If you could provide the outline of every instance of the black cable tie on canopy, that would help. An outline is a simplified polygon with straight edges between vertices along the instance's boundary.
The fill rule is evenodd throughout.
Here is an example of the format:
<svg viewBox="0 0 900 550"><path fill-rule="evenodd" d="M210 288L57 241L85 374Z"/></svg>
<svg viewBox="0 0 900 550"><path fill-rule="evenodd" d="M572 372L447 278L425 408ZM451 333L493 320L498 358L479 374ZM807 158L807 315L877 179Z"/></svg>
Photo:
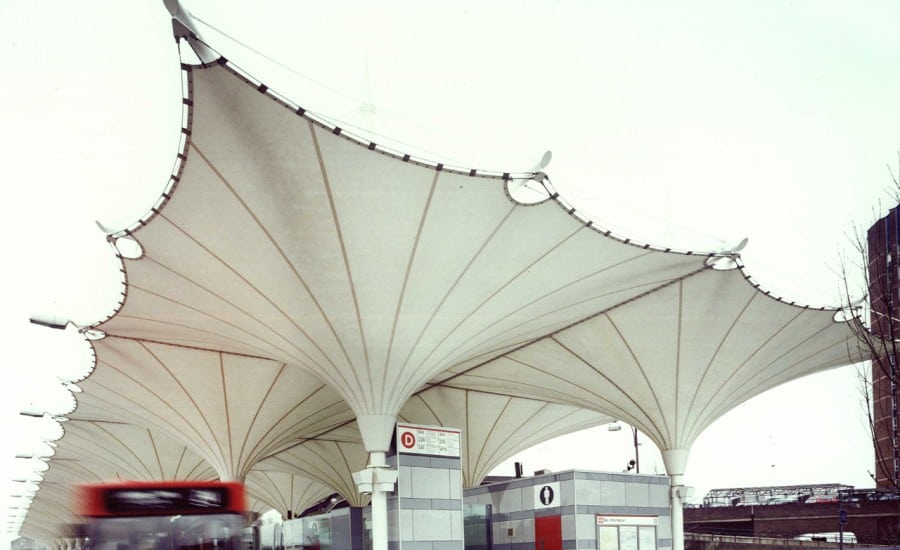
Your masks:
<svg viewBox="0 0 900 550"><path fill-rule="evenodd" d="M474 177L476 174L477 170L475 169L471 169L469 172L469 176L472 177Z"/></svg>
<svg viewBox="0 0 900 550"><path fill-rule="evenodd" d="M257 88L258 91L265 94L268 89L268 87L264 84L261 83Z"/></svg>
<svg viewBox="0 0 900 550"><path fill-rule="evenodd" d="M444 166L442 163L438 163L436 167L436 170L439 172L443 170Z"/></svg>
<svg viewBox="0 0 900 550"><path fill-rule="evenodd" d="M190 107L193 105L193 101L191 99L187 98L183 98L183 105Z"/></svg>
<svg viewBox="0 0 900 550"><path fill-rule="evenodd" d="M502 179L505 181L511 180L510 173L507 173L509 172L503 174Z"/></svg>
<svg viewBox="0 0 900 550"><path fill-rule="evenodd" d="M304 116L306 111L304 108L300 107L298 107L295 113L301 116Z"/></svg>
<svg viewBox="0 0 900 550"><path fill-rule="evenodd" d="M368 150L374 150L376 146L376 143L374 142L370 142L368 146Z"/></svg>
<svg viewBox="0 0 900 550"><path fill-rule="evenodd" d="M410 155L408 154L404 154L402 158L402 161L405 162L409 162L410 158Z"/></svg>
<svg viewBox="0 0 900 550"><path fill-rule="evenodd" d="M332 131L333 134L336 135L340 135L342 131L340 127L335 127Z"/></svg>

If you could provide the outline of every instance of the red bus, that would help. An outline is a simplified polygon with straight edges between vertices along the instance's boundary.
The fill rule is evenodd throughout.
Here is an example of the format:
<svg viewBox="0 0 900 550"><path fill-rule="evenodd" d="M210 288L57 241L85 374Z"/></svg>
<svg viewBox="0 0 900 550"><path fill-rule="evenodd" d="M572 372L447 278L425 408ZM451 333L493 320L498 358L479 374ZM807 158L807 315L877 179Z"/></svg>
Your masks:
<svg viewBox="0 0 900 550"><path fill-rule="evenodd" d="M101 484L81 485L76 487L77 503L76 512L84 518L86 525L87 544L91 550L241 550L245 515L244 487L241 483L210 481L172 481L150 482L127 481Z"/></svg>

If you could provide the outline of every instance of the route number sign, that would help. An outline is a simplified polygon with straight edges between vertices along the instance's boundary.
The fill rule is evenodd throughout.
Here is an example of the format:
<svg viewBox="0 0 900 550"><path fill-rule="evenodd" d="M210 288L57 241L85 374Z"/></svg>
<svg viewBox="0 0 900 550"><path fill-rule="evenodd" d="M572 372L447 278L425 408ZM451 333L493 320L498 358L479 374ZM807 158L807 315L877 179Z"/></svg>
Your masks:
<svg viewBox="0 0 900 550"><path fill-rule="evenodd" d="M460 457L460 450L461 431L457 429L440 427L403 424L397 423L397 453L429 455L448 457Z"/></svg>

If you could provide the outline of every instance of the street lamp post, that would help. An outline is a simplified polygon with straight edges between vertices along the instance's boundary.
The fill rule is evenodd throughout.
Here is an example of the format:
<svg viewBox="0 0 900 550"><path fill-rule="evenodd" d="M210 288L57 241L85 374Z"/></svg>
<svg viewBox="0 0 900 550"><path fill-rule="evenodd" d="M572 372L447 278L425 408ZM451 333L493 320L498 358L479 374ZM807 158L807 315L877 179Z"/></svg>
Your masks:
<svg viewBox="0 0 900 550"><path fill-rule="evenodd" d="M640 473L639 464L639 452L638 448L639 444L638 439L638 431L636 427L630 426L633 436L634 458L627 463L626 471L630 471L634 468L635 473ZM608 431L612 432L622 430L617 420L608 425Z"/></svg>
<svg viewBox="0 0 900 550"><path fill-rule="evenodd" d="M634 465L635 473L640 473L639 463L638 436L638 431L636 427L632 426L631 428L633 433L634 455L634 459L635 463Z"/></svg>

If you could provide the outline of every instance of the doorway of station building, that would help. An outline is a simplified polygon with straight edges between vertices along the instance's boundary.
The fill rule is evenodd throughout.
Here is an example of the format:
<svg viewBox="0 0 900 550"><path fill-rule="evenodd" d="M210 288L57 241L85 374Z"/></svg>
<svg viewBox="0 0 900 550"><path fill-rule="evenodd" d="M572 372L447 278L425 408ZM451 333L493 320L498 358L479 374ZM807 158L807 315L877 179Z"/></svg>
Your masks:
<svg viewBox="0 0 900 550"><path fill-rule="evenodd" d="M562 541L561 516L557 515L549 516L535 517L534 524L534 530L535 550L562 550Z"/></svg>

